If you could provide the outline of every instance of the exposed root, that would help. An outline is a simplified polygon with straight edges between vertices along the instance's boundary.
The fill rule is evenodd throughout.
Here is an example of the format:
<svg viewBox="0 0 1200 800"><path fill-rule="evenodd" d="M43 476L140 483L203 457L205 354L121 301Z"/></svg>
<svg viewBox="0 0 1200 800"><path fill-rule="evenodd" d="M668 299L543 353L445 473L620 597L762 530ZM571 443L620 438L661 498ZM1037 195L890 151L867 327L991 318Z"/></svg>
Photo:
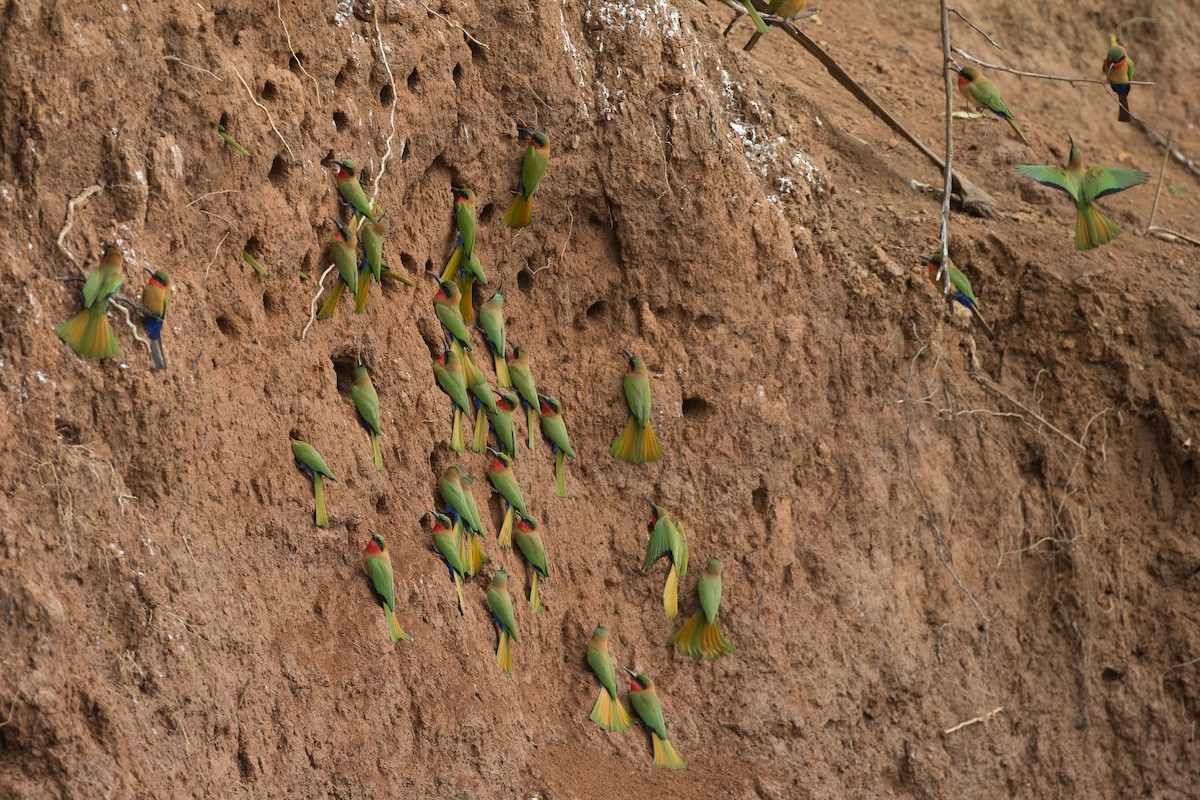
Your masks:
<svg viewBox="0 0 1200 800"><path fill-rule="evenodd" d="M235 73L245 88L253 103L265 112L269 123L272 129L286 148L293 162L297 161L296 160L293 150L278 129L268 108L264 105L254 96L253 92L237 68L231 65L231 68Z"/></svg>
<svg viewBox="0 0 1200 800"><path fill-rule="evenodd" d="M92 196L103 192L103 187L99 185L92 185L83 190L80 194L68 201L67 210L64 224L57 237L56 244L59 249L74 266L80 267L74 256L64 245L64 240L73 225L73 218L76 205L82 203Z"/></svg>
<svg viewBox="0 0 1200 800"><path fill-rule="evenodd" d="M304 339L308 331L315 321L318 307L318 301L324 291L324 281L336 265L330 263L320 277L317 291L314 295L310 303L310 316L300 335L300 340Z"/></svg>
<svg viewBox="0 0 1200 800"><path fill-rule="evenodd" d="M281 15L281 9L280 0L276 0L277 19L279 20L283 28L288 47L292 57L296 62L301 72L312 81L318 108L322 108L323 106L320 94L320 88L318 83L314 77L307 71L303 64L292 43L289 30Z"/></svg>

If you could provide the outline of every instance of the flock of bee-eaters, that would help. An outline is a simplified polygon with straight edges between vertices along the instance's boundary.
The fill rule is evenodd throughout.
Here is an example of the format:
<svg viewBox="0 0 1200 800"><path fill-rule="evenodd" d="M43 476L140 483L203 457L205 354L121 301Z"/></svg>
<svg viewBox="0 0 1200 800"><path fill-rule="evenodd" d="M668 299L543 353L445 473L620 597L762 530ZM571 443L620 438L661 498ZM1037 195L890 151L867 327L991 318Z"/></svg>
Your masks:
<svg viewBox="0 0 1200 800"><path fill-rule="evenodd" d="M485 478L501 499L503 516L496 539L500 550L516 548L532 570L528 600L532 613L542 612L541 585L550 575L540 524L527 506L514 470L519 448L514 414L524 408L528 450L535 450L538 427L554 454L557 496L567 497L566 458L575 458L559 399L537 392L529 351L506 340L503 285L475 311L474 286L489 284L476 247L476 195L468 188L452 187L457 242L438 281L432 307L446 334L433 368L436 383L451 401L450 443L454 452L467 452L465 428L471 426L471 451L486 456ZM172 283L166 270L152 270L138 302L118 294L124 282L122 250L109 245L99 266L82 279L84 308L55 331L79 355L101 359L121 356L107 314L110 301L120 301L140 313L149 338L152 369L166 369L161 339ZM371 283L389 278L416 285L384 264L383 248L390 224L384 211L365 194L354 162L337 160L336 186L351 218L346 224L336 220L330 252L339 275L316 319L332 318L343 292L348 289L360 314L365 308ZM429 512L433 549L447 567L461 613L465 613L464 580L479 575L490 560L480 543L487 530L476 503L473 478L457 463L444 470L437 487L442 504ZM1076 248L1092 249L1113 240L1121 230L1091 206L1096 199L1147 181L1146 172L1085 166L1072 140L1067 167L1019 165L1016 170L1038 182L1066 192L1076 204ZM609 451L616 460L633 463L653 462L664 457L651 421L650 374L644 361L626 350L627 368L623 386L630 417ZM721 561L713 557L697 582L699 610L667 640L681 653L712 660L734 651L718 629L717 618L722 594ZM664 557L669 565L662 597L666 618L678 615L678 586L688 568L688 540L682 524L651 500L644 572ZM621 701L607 629L598 625L587 646L587 661L600 685L590 718L605 731L619 732L630 728L630 718ZM550 141L546 132L518 127L528 137L517 191L502 220L509 228L524 228L532 222L532 202L550 160ZM628 700L651 733L654 765L677 770L685 765L669 741L655 684L647 674L626 670L630 677ZM362 560L392 642L410 639L397 617L393 570L385 537L371 531ZM495 660L505 675L513 671L513 646L520 638L506 570L496 568L486 588L486 602L499 636ZM382 470L380 401L366 366L359 362L349 394L369 440L374 468ZM998 90L975 66L956 68L959 90L977 111L989 111L1007 122L1023 143L1029 144ZM316 526L328 527L323 483L337 479L320 454L309 442L291 439L293 460L312 481ZM1120 100L1119 120L1129 122L1128 95L1135 68L1114 37L1102 70ZM951 297L966 307L990 338L995 338L965 275L948 263ZM496 382L495 388L477 364L471 328L481 331ZM941 256L920 256L934 282L940 283ZM785 0L789 10L802 11L805 3Z"/></svg>

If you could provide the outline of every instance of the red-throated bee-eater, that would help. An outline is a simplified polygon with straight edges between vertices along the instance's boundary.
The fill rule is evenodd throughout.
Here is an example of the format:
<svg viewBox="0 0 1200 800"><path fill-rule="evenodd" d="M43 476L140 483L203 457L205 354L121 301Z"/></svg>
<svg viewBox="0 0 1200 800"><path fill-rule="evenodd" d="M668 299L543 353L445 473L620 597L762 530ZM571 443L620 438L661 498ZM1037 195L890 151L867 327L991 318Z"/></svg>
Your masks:
<svg viewBox="0 0 1200 800"><path fill-rule="evenodd" d="M489 448L492 457L487 469L487 476L491 484L503 499L505 507L505 515L497 540L500 547L511 547L514 509L523 516L528 517L528 513L522 493L515 476L511 458L504 453Z"/></svg>
<svg viewBox="0 0 1200 800"><path fill-rule="evenodd" d="M402 629L395 615L395 598L393 570L386 542L380 534L370 531L371 537L364 551L363 566L369 577L375 594L383 607L389 635L392 642L411 639L410 635Z"/></svg>
<svg viewBox="0 0 1200 800"><path fill-rule="evenodd" d="M165 270L147 270L151 277L142 291L141 304L151 315L143 317L143 324L150 340L150 352L153 370L165 370L167 365L161 342L162 327L168 310L172 280Z"/></svg>
<svg viewBox="0 0 1200 800"><path fill-rule="evenodd" d="M359 177L357 168L353 162L346 160L335 161L339 168L335 179L338 190L344 201L353 207L356 212L364 216L371 222L377 222L378 218L373 214L370 201L363 190Z"/></svg>
<svg viewBox="0 0 1200 800"><path fill-rule="evenodd" d="M323 480L327 478L332 481L336 480L318 451L313 447L305 442L291 438L290 442L294 458L301 471L310 476L313 486L315 506L315 524L319 527L328 527L329 523L323 493Z"/></svg>
<svg viewBox="0 0 1200 800"><path fill-rule="evenodd" d="M1119 107L1118 122L1131 122L1133 118L1129 110L1128 97L1131 87L1130 83L1134 78L1134 63L1128 56L1126 49L1118 43L1113 35L1110 48L1103 63L1102 71L1105 78L1118 97Z"/></svg>
<svg viewBox="0 0 1200 800"><path fill-rule="evenodd" d="M471 522L466 526L465 536L463 540L462 551L464 558L464 565L469 575L475 575L490 558L484 555L479 539L486 534L478 510L473 490L474 477L463 475L461 479L463 490L464 498L470 511Z"/></svg>
<svg viewBox="0 0 1200 800"><path fill-rule="evenodd" d="M461 297L458 286L454 282L443 280L434 275L439 284L439 288L433 299L435 314L438 319L451 336L467 350L471 349L469 334L466 323L462 315L459 304Z"/></svg>
<svg viewBox="0 0 1200 800"><path fill-rule="evenodd" d="M531 371L528 352L522 347L514 343L513 355L507 359L507 368L512 385L516 390L527 411L528 445L530 450L534 450L535 432L540 404L539 398Z"/></svg>
<svg viewBox="0 0 1200 800"><path fill-rule="evenodd" d="M550 155L550 142L546 133L518 126L518 131L531 139L524 154L518 190L503 218L504 225L513 228L521 228L529 225L532 218L532 200L545 173Z"/></svg>
<svg viewBox="0 0 1200 800"><path fill-rule="evenodd" d="M538 523L534 518L521 515L516 522L512 536L513 542L516 548L530 565L533 571L529 600L533 612L538 613L544 610L540 600L539 588L540 582L548 577L548 566L544 546L540 536Z"/></svg>
<svg viewBox="0 0 1200 800"><path fill-rule="evenodd" d="M435 551L444 562L449 570L457 592L460 614L465 614L465 606L462 590L462 579L465 574L465 569L461 558L459 544L459 535L454 524L449 517L434 510L432 514L434 519L432 533Z"/></svg>
<svg viewBox="0 0 1200 800"><path fill-rule="evenodd" d="M457 349L447 344L444 348L441 356L434 362L433 367L436 382L452 401L453 406L451 447L456 452L462 452L466 449L463 430L463 416L469 412L471 405L467 393L461 360L458 355Z"/></svg>
<svg viewBox="0 0 1200 800"><path fill-rule="evenodd" d="M483 331L489 348L493 355L494 367L498 382L501 388L510 388L511 384L507 369L505 357L507 353L505 323L503 311L504 298L503 293L503 283L491 298L482 304L479 310L479 324Z"/></svg>
<svg viewBox="0 0 1200 800"><path fill-rule="evenodd" d="M713 557L697 582L700 608L668 641L669 645L674 644L679 652L695 657L711 660L734 652L734 648L725 640L718 627L717 620L722 594L722 565L719 559Z"/></svg>
<svg viewBox="0 0 1200 800"><path fill-rule="evenodd" d="M675 522L665 511L651 500L647 500L652 512L651 522L647 526L651 533L642 569L647 572L657 560L665 556L671 562L663 592L664 611L668 619L675 618L678 610L678 582L686 575L688 559L688 544L682 525Z"/></svg>
<svg viewBox="0 0 1200 800"><path fill-rule="evenodd" d="M516 457L516 444L513 414L520 401L516 395L506 391L497 391L496 408L495 413L488 412L488 421L497 441L500 451L511 457Z"/></svg>
<svg viewBox="0 0 1200 800"><path fill-rule="evenodd" d="M502 569L498 569L488 587L486 596L492 618L499 630L499 641L496 656L496 660L504 674L512 674L513 666L511 643L519 640L515 620L513 606L507 587L508 579L507 573Z"/></svg>
<svg viewBox="0 0 1200 800"><path fill-rule="evenodd" d="M663 452L655 435L650 417L651 403L649 372L643 360L626 351L628 364L623 386L630 414L624 429L610 449L610 454L618 460L635 463L653 462L662 458Z"/></svg>
<svg viewBox="0 0 1200 800"><path fill-rule="evenodd" d="M954 266L952 261L948 264L950 283L950 297L968 309L990 339L995 340L995 332L983 317L978 306L978 301L966 276ZM944 283L938 278L941 262L941 254L930 256L920 255L919 258L926 264L930 280L940 289L944 289Z"/></svg>
<svg viewBox="0 0 1200 800"><path fill-rule="evenodd" d="M55 332L74 352L82 356L102 359L121 356L121 352L107 318L109 299L118 292L123 283L123 254L117 246L109 246L99 266L88 274L83 287L84 309L56 328Z"/></svg>
<svg viewBox="0 0 1200 800"><path fill-rule="evenodd" d="M653 766L676 770L684 768L686 764L678 755L668 740L661 705L652 679L648 675L635 673L630 670L625 670L631 678L629 698L634 709L651 734L653 746Z"/></svg>
<svg viewBox="0 0 1200 800"><path fill-rule="evenodd" d="M587 660L600 685L599 692L590 716L593 722L606 731L619 732L627 730L631 725L631 718L619 699L616 678L616 671L609 649L609 634L603 626L597 626L589 642L587 653Z"/></svg>
<svg viewBox="0 0 1200 800"><path fill-rule="evenodd" d="M540 396L540 405L541 425L544 436L551 443L555 458L556 489L559 497L567 497L565 461L566 457L575 458L575 453L571 447L562 413L563 409L560 401L554 397Z"/></svg>
<svg viewBox="0 0 1200 800"><path fill-rule="evenodd" d="M472 446L473 452L482 453L486 451L488 427L487 415L497 411L492 389L483 373L472 362L466 352L462 350L461 354L464 370L464 377L469 394L473 397L475 409L475 420Z"/></svg>
<svg viewBox="0 0 1200 800"><path fill-rule="evenodd" d="M331 318L337 308L343 289L348 289L353 296L357 293L359 276L357 250L357 235L354 225L345 226L337 220L333 220L336 230L334 239L329 248L330 254L338 269L339 277L316 317L319 321Z"/></svg>
<svg viewBox="0 0 1200 800"><path fill-rule="evenodd" d="M1028 141L1015 120L1012 113L1000 95L998 88L990 79L986 78L978 68L973 66L968 66L955 70L958 74L957 82L959 91L976 110L986 109L1007 122L1025 145L1030 146Z"/></svg>
<svg viewBox="0 0 1200 800"><path fill-rule="evenodd" d="M1145 172L1119 168L1085 167L1081 152L1070 138L1070 154L1066 168L1050 165L1016 165L1015 170L1039 183L1066 193L1073 201L1077 209L1075 243L1077 251L1098 247L1111 241L1121 234L1121 228L1100 214L1091 204L1099 198L1145 183L1150 176Z"/></svg>
<svg viewBox="0 0 1200 800"><path fill-rule="evenodd" d="M356 368L354 379L350 392L352 400L368 434L372 449L374 466L378 470L383 470L382 454L380 442L381 427L380 420L379 399L366 367L360 363Z"/></svg>

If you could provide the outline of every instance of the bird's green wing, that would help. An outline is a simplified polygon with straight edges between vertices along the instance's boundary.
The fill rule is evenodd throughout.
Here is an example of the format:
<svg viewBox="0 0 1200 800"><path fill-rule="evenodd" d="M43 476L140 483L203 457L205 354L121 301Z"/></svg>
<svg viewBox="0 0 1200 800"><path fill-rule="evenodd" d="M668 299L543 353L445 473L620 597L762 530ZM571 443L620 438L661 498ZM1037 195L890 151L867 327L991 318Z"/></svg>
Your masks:
<svg viewBox="0 0 1200 800"><path fill-rule="evenodd" d="M977 301L968 278L962 272L957 269L952 267L950 270L950 280L953 288L977 305Z"/></svg>
<svg viewBox="0 0 1200 800"><path fill-rule="evenodd" d="M631 411L637 420L641 428L646 428L650 420L651 398L649 380L646 374L629 373L624 377L624 390L627 402Z"/></svg>
<svg viewBox="0 0 1200 800"><path fill-rule="evenodd" d="M293 440L292 445L293 456L296 460L318 473L332 480L336 480L321 456L313 446L301 441Z"/></svg>
<svg viewBox="0 0 1200 800"><path fill-rule="evenodd" d="M446 534L434 534L434 545L437 550L446 560L454 571L461 575L465 573L464 566L460 557L457 543L454 537Z"/></svg>
<svg viewBox="0 0 1200 800"><path fill-rule="evenodd" d="M688 543L682 523L676 523L672 522L669 543L678 577L682 578L686 576L688 565Z"/></svg>
<svg viewBox="0 0 1200 800"><path fill-rule="evenodd" d="M1091 167L1085 175L1083 185L1082 198L1086 203L1107 195L1113 194L1146 182L1150 176L1145 172L1116 168Z"/></svg>
<svg viewBox="0 0 1200 800"><path fill-rule="evenodd" d="M376 593L382 597L389 610L394 610L394 582L392 569L390 563L383 558L378 556L365 559L365 567Z"/></svg>
<svg viewBox="0 0 1200 800"><path fill-rule="evenodd" d="M671 549L672 543L674 537L673 526L669 517L664 513L655 524L648 544L642 570L649 570L653 564Z"/></svg>
<svg viewBox="0 0 1200 800"><path fill-rule="evenodd" d="M660 704L656 694L650 691L630 692L629 699L636 712L645 724L658 735L660 739L667 740L665 723Z"/></svg>
<svg viewBox="0 0 1200 800"><path fill-rule="evenodd" d="M353 385L351 389L351 397L359 414L376 434L380 434L380 425L379 406L377 393L369 385Z"/></svg>
<svg viewBox="0 0 1200 800"><path fill-rule="evenodd" d="M1126 56L1127 77L1129 81L1134 80L1134 63L1130 57Z"/></svg>
<svg viewBox="0 0 1200 800"><path fill-rule="evenodd" d="M610 655L606 653L590 647L587 652L587 659L590 666L603 686L613 698L617 698L616 676L615 669Z"/></svg>
<svg viewBox="0 0 1200 800"><path fill-rule="evenodd" d="M518 529L513 532L512 538L518 549L534 569L543 576L548 576L548 569L545 551L540 535L527 533Z"/></svg>
<svg viewBox="0 0 1200 800"><path fill-rule="evenodd" d="M995 113L1007 119L1011 119L1012 115L994 84L980 82L970 83L968 90L974 99L981 105L986 107Z"/></svg>
<svg viewBox="0 0 1200 800"><path fill-rule="evenodd" d="M1013 168L1023 175L1043 185L1063 191L1071 197L1074 201L1079 202L1079 193L1074 181L1060 167L1037 165L1017 165Z"/></svg>
<svg viewBox="0 0 1200 800"><path fill-rule="evenodd" d="M701 574L698 583L698 592L701 607L708 622L712 623L718 613L722 592L722 583L720 575Z"/></svg>
<svg viewBox="0 0 1200 800"><path fill-rule="evenodd" d="M487 598L489 606L494 614L503 624L513 641L517 641L518 639L511 597L493 589L487 592Z"/></svg>

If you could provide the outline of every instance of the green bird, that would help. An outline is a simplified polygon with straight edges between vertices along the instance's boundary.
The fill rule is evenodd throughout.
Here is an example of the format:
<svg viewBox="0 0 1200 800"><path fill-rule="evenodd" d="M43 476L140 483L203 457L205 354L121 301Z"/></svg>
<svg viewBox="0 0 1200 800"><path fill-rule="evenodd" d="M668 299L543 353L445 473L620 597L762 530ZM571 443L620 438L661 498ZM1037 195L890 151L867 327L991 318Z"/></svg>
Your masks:
<svg viewBox="0 0 1200 800"><path fill-rule="evenodd" d="M522 515L517 521L512 536L516 548L530 565L533 571L529 601L534 614L545 610L540 601L539 583L548 577L547 558L536 520Z"/></svg>
<svg viewBox="0 0 1200 800"><path fill-rule="evenodd" d="M329 527L323 492L323 480L327 478L332 481L336 480L318 451L313 447L305 442L291 438L290 442L294 458L299 468L312 479L315 505L315 524L319 527Z"/></svg>
<svg viewBox="0 0 1200 800"><path fill-rule="evenodd" d="M501 388L511 388L505 357L507 352L505 324L503 309L504 300L503 291L503 283L491 297L479 307L479 324L485 334L485 338L493 357L495 374Z"/></svg>
<svg viewBox="0 0 1200 800"><path fill-rule="evenodd" d="M378 222L365 222L360 226L358 235L362 242L363 260L358 279L359 283L355 301L355 311L360 314L366 306L371 281L367 279L368 275L373 276L374 282L382 284L384 276L391 277L409 286L415 285L411 280L386 268L382 261L383 240L390 229L390 221L386 214L380 213Z"/></svg>
<svg viewBox="0 0 1200 800"><path fill-rule="evenodd" d="M472 576L478 572L485 560L477 536L483 532L483 525L478 513L471 486L473 479L461 476L461 467L456 464L447 468L443 474L439 483L439 489L456 522L460 520L466 529L459 539L459 549L463 562L465 574Z"/></svg>
<svg viewBox="0 0 1200 800"><path fill-rule="evenodd" d="M469 333L460 308L461 295L458 286L454 283L437 278L440 287L434 297L433 304L436 316L446 330L467 350L471 349Z"/></svg>
<svg viewBox="0 0 1200 800"><path fill-rule="evenodd" d="M339 192L344 201L353 207L355 211L373 223L378 221L372 212L371 204L362 187L359 179L358 170L353 162L346 160L334 161L339 168L336 178L336 184Z"/></svg>
<svg viewBox="0 0 1200 800"><path fill-rule="evenodd" d="M505 507L505 515L498 537L498 545L503 548L511 546L514 509L525 517L529 516L522 493L516 479L512 464L512 459L504 453L488 448L492 458L487 468L487 477L492 486L503 499Z"/></svg>
<svg viewBox="0 0 1200 800"><path fill-rule="evenodd" d="M626 669L631 679L629 697L634 710L651 733L653 748L653 766L675 770L682 769L686 766L684 761L680 758L668 740L661 706L653 680L649 676Z"/></svg>
<svg viewBox="0 0 1200 800"><path fill-rule="evenodd" d="M364 569L369 577L372 589L384 610L390 641L395 642L411 639L410 635L402 629L395 615L395 599L393 570L386 542L382 536L369 530L371 537L364 551L363 560Z"/></svg>
<svg viewBox="0 0 1200 800"><path fill-rule="evenodd" d="M634 463L652 462L663 458L663 452L655 435L650 417L651 399L649 372L643 360L632 355L629 351L625 351L629 363L623 385L625 396L630 412L625 428L610 449L610 454L618 460Z"/></svg>
<svg viewBox="0 0 1200 800"><path fill-rule="evenodd" d="M474 575L491 559L484 554L479 540L485 533L473 491L474 476L464 476L460 477L464 492L464 498L469 508L471 518L473 522L467 526L467 534L463 541L464 564L469 575Z"/></svg>
<svg viewBox="0 0 1200 800"><path fill-rule="evenodd" d="M117 246L108 246L99 266L87 275L83 289L84 309L56 328L55 333L78 355L99 359L118 357L122 354L107 318L108 305L111 297L117 293L123 284L123 254Z"/></svg>
<svg viewBox="0 0 1200 800"><path fill-rule="evenodd" d="M711 660L734 652L734 648L724 639L717 624L717 617L722 595L722 564L718 558L712 558L697 582L700 609L668 640L668 644L674 644L678 651L696 658Z"/></svg>
<svg viewBox="0 0 1200 800"><path fill-rule="evenodd" d="M1014 118L1012 113L1001 97L998 88L990 79L986 78L978 68L973 66L967 66L960 69L956 68L958 89L964 98L977 110L987 109L1007 122L1025 145L1030 145Z"/></svg>
<svg viewBox="0 0 1200 800"><path fill-rule="evenodd" d="M151 277L143 289L141 297L141 305L150 315L143 315L143 325L150 339L150 352L153 370L165 370L167 365L161 342L162 326L169 307L170 292L173 282L166 270L146 270Z"/></svg>
<svg viewBox="0 0 1200 800"><path fill-rule="evenodd" d="M455 526L448 516L435 511L431 512L434 519L432 533L435 551L446 565L449 570L457 592L460 615L465 613L465 606L462 590L462 580L465 572L460 553L458 535L455 531Z"/></svg>
<svg viewBox="0 0 1200 800"><path fill-rule="evenodd" d="M475 408L475 423L472 448L474 452L484 453L487 445L487 414L495 413L497 409L491 388L482 372L474 365L465 351L461 354L463 363L465 380L469 394L473 396Z"/></svg>
<svg viewBox="0 0 1200 800"><path fill-rule="evenodd" d="M358 262L357 251L358 245L357 234L354 226L344 226L338 220L333 220L337 230L334 241L330 244L330 252L341 278L353 296L358 290Z"/></svg>
<svg viewBox="0 0 1200 800"><path fill-rule="evenodd" d="M488 422L496 438L500 451L511 457L516 457L516 444L513 414L519 402L518 396L509 392L495 391L497 396L495 413L488 413Z"/></svg>
<svg viewBox="0 0 1200 800"><path fill-rule="evenodd" d="M536 423L538 418L539 398L531 371L528 352L522 347L514 343L513 355L507 359L507 369L512 385L517 391L527 412L528 446L530 450L534 449Z"/></svg>
<svg viewBox="0 0 1200 800"><path fill-rule="evenodd" d="M561 497L567 497L565 458L576 458L575 453L571 447L562 413L562 403L554 397L539 396L542 433L551 444L555 457L555 470L557 494Z"/></svg>
<svg viewBox="0 0 1200 800"><path fill-rule="evenodd" d="M642 569L647 572L657 561L665 556L669 559L670 565L663 593L664 610L668 619L675 618L678 610L678 583L686 574L688 562L688 542L682 525L675 522L666 511L651 500L647 500L651 510L651 520L647 527L651 534L647 547Z"/></svg>
<svg viewBox="0 0 1200 800"><path fill-rule="evenodd" d="M1015 170L1041 184L1064 192L1072 199L1077 209L1075 244L1077 250L1085 250L1101 246L1118 237L1122 231L1117 225L1100 214L1091 204L1099 198L1145 183L1150 177L1146 172L1117 168L1085 167L1081 152L1071 138L1069 162L1065 168L1051 165L1016 165Z"/></svg>
<svg viewBox="0 0 1200 800"><path fill-rule="evenodd" d="M373 454L374 465L377 470L383 470L381 446L379 439L381 431L380 424L379 399L366 367L360 363L356 368L353 384L350 391L351 397L358 413L364 425L368 432Z"/></svg>
<svg viewBox="0 0 1200 800"><path fill-rule="evenodd" d="M530 140L524 154L518 190L503 218L504 224L511 228L523 228L530 224L532 217L532 200L545 173L550 155L550 143L546 133L518 126L518 131L528 136Z"/></svg>
<svg viewBox="0 0 1200 800"><path fill-rule="evenodd" d="M511 642L515 642L519 639L515 621L513 606L507 587L508 577L504 569L498 569L488 587L486 596L492 618L499 630L499 641L496 656L496 660L504 674L511 674L513 669Z"/></svg>
<svg viewBox="0 0 1200 800"><path fill-rule="evenodd" d="M467 323L473 321L474 315L472 291L473 281L477 280L484 285L488 281L474 249L475 245L477 224L476 211L476 198L473 190L451 187L454 199L456 228L457 232L456 245L441 277L445 281L458 282L460 311Z"/></svg>
<svg viewBox="0 0 1200 800"><path fill-rule="evenodd" d="M619 699L616 681L616 672L609 648L609 638L607 630L602 626L597 626L589 642L587 653L587 661L601 686L590 717L596 724L604 730L612 732L623 732L631 726L631 719Z"/></svg>
<svg viewBox="0 0 1200 800"><path fill-rule="evenodd" d="M1131 122L1133 118L1129 110L1128 97L1135 71L1132 59L1128 57L1126 49L1117 42L1116 37L1112 35L1110 48L1103 63L1102 70L1104 77L1118 97L1119 107L1118 122Z"/></svg>
<svg viewBox="0 0 1200 800"><path fill-rule="evenodd" d="M995 340L995 333L983 317L978 306L978 301L966 276L954 266L952 260L949 265L950 289L950 297L967 308L982 327L989 339ZM938 277L941 261L941 254L936 254L932 256L918 256L927 265L929 277L935 285L941 289L945 286Z"/></svg>
<svg viewBox="0 0 1200 800"><path fill-rule="evenodd" d="M455 219L459 239L462 246L462 259L468 263L474 253L477 221L476 214L476 195L471 189L452 187L452 194L454 198Z"/></svg>
<svg viewBox="0 0 1200 800"><path fill-rule="evenodd" d="M470 412L471 403L468 398L462 364L456 349L447 344L442 354L433 364L433 370L437 384L451 398L453 406L451 447L456 452L465 452L463 428L463 415Z"/></svg>

